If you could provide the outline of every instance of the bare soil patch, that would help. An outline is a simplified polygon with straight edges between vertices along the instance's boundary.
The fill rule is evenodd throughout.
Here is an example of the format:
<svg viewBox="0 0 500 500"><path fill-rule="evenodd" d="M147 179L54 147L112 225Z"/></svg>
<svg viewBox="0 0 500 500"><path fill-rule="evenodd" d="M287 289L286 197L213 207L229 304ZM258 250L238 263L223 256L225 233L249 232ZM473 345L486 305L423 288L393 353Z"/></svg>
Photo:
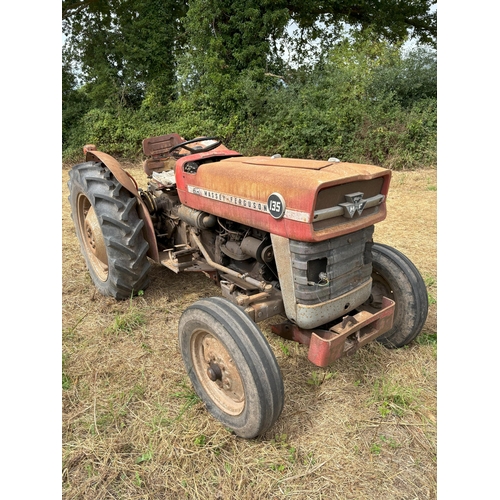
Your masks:
<svg viewBox="0 0 500 500"><path fill-rule="evenodd" d="M423 334L404 349L389 350L374 341L352 357L339 360L326 369L318 369L307 360L307 348L272 335L269 321L260 325L274 351L282 371L285 387L285 408L276 425L265 436L249 441L237 438L213 419L193 393L178 350L177 323L183 310L199 298L220 295L219 289L202 274L176 274L158 264L152 267L151 284L141 297L121 302L97 295L86 269L72 224L67 196L68 167L62 167L63 260L62 329L63 358L62 473L63 498L70 499L283 499L436 499L436 430L437 324L436 215L437 171L394 172L388 199L388 218L376 226L375 241L397 247L416 264L427 283L431 306ZM125 166L143 187L146 179L139 165Z"/></svg>

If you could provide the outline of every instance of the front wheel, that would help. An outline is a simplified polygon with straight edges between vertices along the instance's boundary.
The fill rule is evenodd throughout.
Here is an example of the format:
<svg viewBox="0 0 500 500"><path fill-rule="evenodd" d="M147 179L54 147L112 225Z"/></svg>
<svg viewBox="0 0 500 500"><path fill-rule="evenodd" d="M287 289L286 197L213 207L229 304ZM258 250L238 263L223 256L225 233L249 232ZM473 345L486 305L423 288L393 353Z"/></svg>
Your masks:
<svg viewBox="0 0 500 500"><path fill-rule="evenodd" d="M271 428L281 414L284 402L284 390L281 372L275 357L267 341L260 330L240 308L220 296L200 300L185 310L179 322L179 338L181 353L189 376L195 391L205 404L208 411L225 426L241 437L249 439L259 436Z"/></svg>
<svg viewBox="0 0 500 500"><path fill-rule="evenodd" d="M388 348L398 348L408 344L418 336L424 325L428 311L428 298L425 284L419 272L413 263L403 254L390 246L373 243L372 248L372 262L373 270L372 275L373 283L371 296L367 304L376 308L382 302L382 295L395 301L394 323L392 329L376 339Z"/></svg>

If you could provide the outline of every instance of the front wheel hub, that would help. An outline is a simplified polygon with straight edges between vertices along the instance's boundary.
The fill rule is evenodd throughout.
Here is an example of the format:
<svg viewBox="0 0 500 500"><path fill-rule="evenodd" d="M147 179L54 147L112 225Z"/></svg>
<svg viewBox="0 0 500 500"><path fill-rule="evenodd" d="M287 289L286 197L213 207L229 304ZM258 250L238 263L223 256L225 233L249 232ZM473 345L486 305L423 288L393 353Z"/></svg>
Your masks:
<svg viewBox="0 0 500 500"><path fill-rule="evenodd" d="M208 369L207 368L207 373L209 377L212 381L222 380L222 373L221 369L218 365L214 363L210 363L210 365Z"/></svg>
<svg viewBox="0 0 500 500"><path fill-rule="evenodd" d="M214 403L227 414L235 416L241 414L245 405L245 393L242 379L230 353L222 342L216 337L207 331L200 329L195 332L191 340L191 350L194 369L203 388Z"/></svg>

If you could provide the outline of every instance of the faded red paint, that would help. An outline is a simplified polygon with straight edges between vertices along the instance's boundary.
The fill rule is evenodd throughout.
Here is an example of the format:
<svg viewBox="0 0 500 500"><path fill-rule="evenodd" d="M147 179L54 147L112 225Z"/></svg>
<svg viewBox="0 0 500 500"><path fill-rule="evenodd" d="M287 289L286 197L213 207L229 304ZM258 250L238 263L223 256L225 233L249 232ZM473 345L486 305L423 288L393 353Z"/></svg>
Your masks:
<svg viewBox="0 0 500 500"><path fill-rule="evenodd" d="M176 180L179 198L187 206L275 234L296 240L310 242L321 241L356 231L385 219L386 215L386 206L385 201L381 204L378 213L358 219L350 219L333 227L314 231L312 224L314 208L319 191L324 188L356 181L365 181L381 177L384 179L381 194L387 195L391 174L390 170L370 165L281 158L273 159L266 157L237 157L200 165L196 173L184 172L183 167L185 163L214 156L215 150L203 155L191 155L181 158L176 165ZM277 192L284 197L287 209L299 212L308 218L308 222L286 218L274 219L270 214L193 194L188 191L188 186L194 187L266 204L270 193ZM228 156L237 152L226 151Z"/></svg>
<svg viewBox="0 0 500 500"><path fill-rule="evenodd" d="M256 157L243 157L238 152L221 145L208 152L188 155L179 159L175 166L177 190L181 203L191 208L199 210L268 232L295 240L309 242L321 241L350 233L384 220L386 216L386 203L384 199L377 213L360 218L348 219L334 226L315 231L312 224L317 197L320 190L333 186L358 181L366 181L377 178L384 178L380 194L387 195L391 174L390 170L370 165L284 158ZM154 229L149 212L141 200L136 182L121 166L117 160L105 153L96 150L94 145L86 145L84 149L87 161L101 161L110 169L120 183L138 199L140 215L145 224L145 237L149 244L148 256L159 263L159 257ZM287 218L275 219L268 213L200 196L188 191L188 186L224 194L266 205L270 194L277 192L284 198L287 210L295 212L299 220ZM145 143L143 148L151 154L158 153L158 157L166 153L159 146L175 144L182 138L175 133L163 137L159 144ZM217 161L201 164L196 173L184 172L184 165L188 162L205 161L211 158ZM151 171L158 166L151 164Z"/></svg>

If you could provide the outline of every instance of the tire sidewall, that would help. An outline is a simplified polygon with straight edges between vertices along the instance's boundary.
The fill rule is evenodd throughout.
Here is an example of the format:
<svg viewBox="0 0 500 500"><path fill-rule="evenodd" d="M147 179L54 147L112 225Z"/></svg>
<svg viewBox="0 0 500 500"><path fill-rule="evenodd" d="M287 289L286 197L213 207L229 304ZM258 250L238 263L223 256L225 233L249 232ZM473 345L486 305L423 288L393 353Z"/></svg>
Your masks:
<svg viewBox="0 0 500 500"><path fill-rule="evenodd" d="M395 302L395 309L393 321L393 328L377 339L385 343L390 343L400 337L404 337L408 332L407 309L415 307L412 300L406 297L400 285L400 281L393 278L394 268L391 264L390 260L383 256L379 262L373 262L373 271L380 274L382 278L386 281L392 290L392 298ZM402 272L401 270L401 276L404 276Z"/></svg>
<svg viewBox="0 0 500 500"><path fill-rule="evenodd" d="M392 329L376 339L386 347L395 348L402 347L410 343L420 332L427 316L428 306L427 292L424 281L414 264L403 254L397 250L387 245L373 244L372 249L372 262L373 274L379 274L393 292L387 295L395 301L395 311Z"/></svg>
<svg viewBox="0 0 500 500"><path fill-rule="evenodd" d="M74 223L76 235L80 245L80 249L85 261L87 269L96 288L103 295L110 295L109 290L110 277L112 270L108 268L108 274L107 279L103 281L97 274L91 261L88 252L87 246L80 226L78 205L80 196L85 196L89 201L95 211L95 199L93 191L91 187L87 190L82 178L82 172L73 168L70 184L69 182L70 194L69 198L71 209L71 215ZM99 225L103 234L104 239L106 239L102 226L99 221ZM106 251L109 260L109 249L106 247ZM95 164L96 168L99 164Z"/></svg>
<svg viewBox="0 0 500 500"><path fill-rule="evenodd" d="M264 412L258 395L259 391L254 376L248 365L249 353L243 351L223 325L219 323L210 326L206 326L213 321L213 317L205 312L206 311L194 310L186 310L181 319L179 326L184 332L180 339L180 347L182 356L185 361L187 371L196 393L202 400L211 414L224 425L233 430L242 437L254 437L258 434L261 424L259 419L254 417ZM194 362L192 358L191 344L192 338L197 330L203 330L213 335L231 354L237 368L244 388L245 402L242 412L237 415L229 415L212 400L199 380L194 367Z"/></svg>

